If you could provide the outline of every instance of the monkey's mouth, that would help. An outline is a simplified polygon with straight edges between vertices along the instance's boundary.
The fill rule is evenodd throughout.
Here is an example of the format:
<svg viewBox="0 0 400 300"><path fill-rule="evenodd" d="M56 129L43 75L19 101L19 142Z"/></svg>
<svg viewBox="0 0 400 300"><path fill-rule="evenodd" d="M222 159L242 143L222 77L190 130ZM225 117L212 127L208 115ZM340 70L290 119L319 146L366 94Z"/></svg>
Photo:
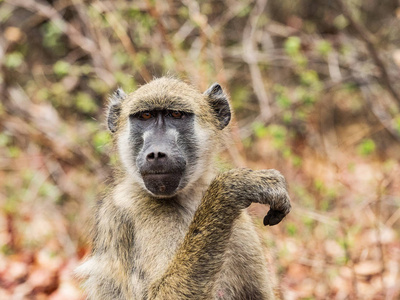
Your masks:
<svg viewBox="0 0 400 300"><path fill-rule="evenodd" d="M157 196L170 196L174 195L178 188L180 184L183 173L143 173L142 176L145 185L148 190L153 194Z"/></svg>

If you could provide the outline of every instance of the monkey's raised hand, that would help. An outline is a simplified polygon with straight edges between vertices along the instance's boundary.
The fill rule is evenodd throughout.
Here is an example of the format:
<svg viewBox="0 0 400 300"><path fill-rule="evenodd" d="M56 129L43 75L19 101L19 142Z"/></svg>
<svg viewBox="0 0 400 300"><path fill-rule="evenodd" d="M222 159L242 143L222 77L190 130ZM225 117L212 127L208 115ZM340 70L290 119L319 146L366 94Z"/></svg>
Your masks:
<svg viewBox="0 0 400 300"><path fill-rule="evenodd" d="M214 181L220 186L228 201L233 201L241 208L247 208L252 202L264 204L267 204L271 207L264 219L264 225L268 225L272 226L278 224L291 210L290 198L288 194L286 182L284 176L278 171L273 169L265 170L260 170L254 171L250 169L243 168L239 169L234 169L219 175Z"/></svg>

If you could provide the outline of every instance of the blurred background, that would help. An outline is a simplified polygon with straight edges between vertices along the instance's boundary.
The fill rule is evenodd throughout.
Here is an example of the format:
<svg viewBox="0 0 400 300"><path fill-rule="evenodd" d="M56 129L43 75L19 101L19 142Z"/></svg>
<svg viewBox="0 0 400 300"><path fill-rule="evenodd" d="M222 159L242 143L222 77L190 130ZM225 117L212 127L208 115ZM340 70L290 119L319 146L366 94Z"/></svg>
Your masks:
<svg viewBox="0 0 400 300"><path fill-rule="evenodd" d="M110 158L110 135L105 126L104 109L109 94L119 86L129 93L153 78L169 74L186 80L203 91L213 82L219 82L230 95L235 114L231 145L221 156L220 161L229 167L276 168L286 175L294 208L291 213L279 226L265 228L260 225L268 207L256 206L250 207L282 299L400 299L400 2L396 0L204 0L89 1L69 0L0 0L0 299L83 299L82 293L71 272L90 250L87 234L92 207L105 187L115 158Z"/></svg>

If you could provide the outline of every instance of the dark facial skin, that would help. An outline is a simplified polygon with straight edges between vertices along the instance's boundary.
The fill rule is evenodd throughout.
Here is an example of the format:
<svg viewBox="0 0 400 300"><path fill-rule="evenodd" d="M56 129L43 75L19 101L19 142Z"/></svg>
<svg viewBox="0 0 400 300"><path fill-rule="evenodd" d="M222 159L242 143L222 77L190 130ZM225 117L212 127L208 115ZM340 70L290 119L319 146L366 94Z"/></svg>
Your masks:
<svg viewBox="0 0 400 300"><path fill-rule="evenodd" d="M130 116L130 126L133 148L133 155L138 169L141 175L146 188L150 193L158 197L173 197L178 191L186 186L190 171L190 167L196 159L196 150L198 146L194 142L194 114L179 111L163 110L152 110L137 113Z"/></svg>

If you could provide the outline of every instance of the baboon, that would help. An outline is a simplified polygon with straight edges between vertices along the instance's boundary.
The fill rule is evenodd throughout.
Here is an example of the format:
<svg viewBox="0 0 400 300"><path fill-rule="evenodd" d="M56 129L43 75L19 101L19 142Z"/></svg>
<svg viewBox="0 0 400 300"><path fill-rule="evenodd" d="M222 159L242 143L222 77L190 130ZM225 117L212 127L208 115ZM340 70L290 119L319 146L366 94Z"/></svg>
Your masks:
<svg viewBox="0 0 400 300"><path fill-rule="evenodd" d="M91 256L78 268L77 273L84 278L88 299L141 299L154 300L197 299L232 299L243 300L274 299L273 289L262 252L261 244L250 219L245 210L252 202L267 204L271 207L264 221L264 225L276 225L289 212L291 207L284 177L277 170L266 170L234 169L217 175L214 165L215 155L222 146L226 129L232 115L227 97L219 84L213 84L203 95L193 87L175 78L163 77L149 82L127 96L120 88L111 98L108 110L108 126L113 136L113 141L120 163L115 172L115 181L107 196L98 203L95 213Z"/></svg>

